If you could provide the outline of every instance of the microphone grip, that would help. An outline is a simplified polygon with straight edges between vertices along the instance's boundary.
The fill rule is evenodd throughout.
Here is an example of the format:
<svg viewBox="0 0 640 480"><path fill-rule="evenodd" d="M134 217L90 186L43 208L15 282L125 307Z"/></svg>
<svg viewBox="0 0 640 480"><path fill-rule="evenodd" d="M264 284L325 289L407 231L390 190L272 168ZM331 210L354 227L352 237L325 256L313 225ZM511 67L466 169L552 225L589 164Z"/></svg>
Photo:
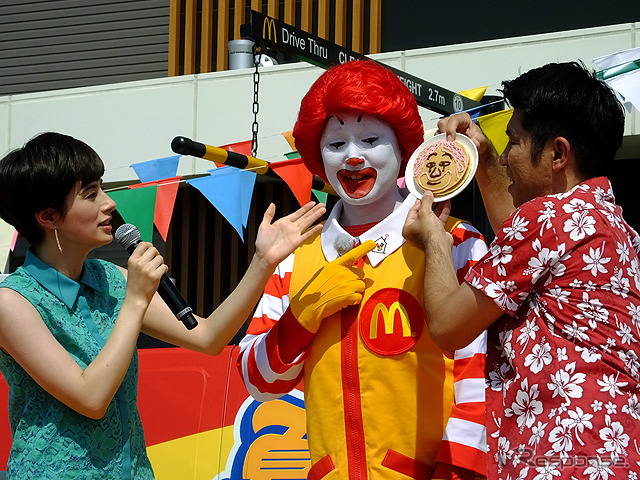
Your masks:
<svg viewBox="0 0 640 480"><path fill-rule="evenodd" d="M169 307L174 314L185 326L189 331L198 325L198 323L194 316L191 308L167 276L163 275L161 278L157 292Z"/></svg>

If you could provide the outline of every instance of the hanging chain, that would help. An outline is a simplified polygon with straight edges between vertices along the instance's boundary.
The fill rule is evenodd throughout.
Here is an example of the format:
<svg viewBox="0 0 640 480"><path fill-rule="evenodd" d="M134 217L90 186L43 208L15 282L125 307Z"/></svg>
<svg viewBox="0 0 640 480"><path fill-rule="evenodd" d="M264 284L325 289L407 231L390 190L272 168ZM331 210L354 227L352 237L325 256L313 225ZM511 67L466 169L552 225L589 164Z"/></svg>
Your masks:
<svg viewBox="0 0 640 480"><path fill-rule="evenodd" d="M254 95L253 102L253 107L252 109L254 116L252 127L252 156L257 158L258 140L258 129L259 127L258 123L259 101L259 85L260 75L259 71L260 57L260 49L254 42L253 49L253 54L255 70L253 76Z"/></svg>

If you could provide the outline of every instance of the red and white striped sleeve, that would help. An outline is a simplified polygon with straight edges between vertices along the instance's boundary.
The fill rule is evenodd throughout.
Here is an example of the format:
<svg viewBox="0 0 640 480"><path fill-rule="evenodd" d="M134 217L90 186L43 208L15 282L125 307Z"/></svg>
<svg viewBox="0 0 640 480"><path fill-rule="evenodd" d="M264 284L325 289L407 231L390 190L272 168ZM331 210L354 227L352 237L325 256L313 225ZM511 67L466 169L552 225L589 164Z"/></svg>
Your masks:
<svg viewBox="0 0 640 480"><path fill-rule="evenodd" d="M486 332L484 332L466 348L454 351L454 403L436 459L441 470L453 467L459 467L481 475L486 476L486 456L487 448L485 418L485 374ZM449 478L441 474L433 478ZM459 474L460 479L465 477Z"/></svg>
<svg viewBox="0 0 640 480"><path fill-rule="evenodd" d="M434 478L474 478L479 475L486 476L486 453L487 449L485 419L485 372L486 350L486 332L484 332L467 347L454 351L454 404L436 460L438 462ZM459 282L462 282L468 270L480 260L488 250L481 234L469 224L461 223L452 232L454 240L452 255Z"/></svg>
<svg viewBox="0 0 640 480"><path fill-rule="evenodd" d="M289 326L288 331L302 328L291 314L289 308L289 289L295 254L292 254L280 264L268 282L245 336L239 344L240 350L238 361L238 367L247 389L251 396L260 401L266 401L278 398L289 392L300 382L303 373L304 353L299 355L292 363L286 363L281 359L280 352L283 336L279 329L285 324Z"/></svg>
<svg viewBox="0 0 640 480"><path fill-rule="evenodd" d="M463 283L466 273L485 255L488 250L484 239L481 233L468 223L460 222L451 233L453 239L452 256L455 269L457 273L458 282Z"/></svg>

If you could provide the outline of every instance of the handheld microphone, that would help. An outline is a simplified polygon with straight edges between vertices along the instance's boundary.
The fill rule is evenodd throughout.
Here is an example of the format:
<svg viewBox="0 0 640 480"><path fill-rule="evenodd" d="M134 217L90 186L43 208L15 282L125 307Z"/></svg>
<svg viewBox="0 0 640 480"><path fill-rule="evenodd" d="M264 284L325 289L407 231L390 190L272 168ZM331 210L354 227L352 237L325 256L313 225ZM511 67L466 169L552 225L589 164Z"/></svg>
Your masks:
<svg viewBox="0 0 640 480"><path fill-rule="evenodd" d="M186 328L190 330L196 327L198 323L193 314L192 310L180 293L176 287L166 275L162 275L157 292L174 314L179 321L183 322ZM138 229L133 225L126 223L117 228L114 236L117 244L123 248L130 254L134 251L138 244L141 243L141 237Z"/></svg>

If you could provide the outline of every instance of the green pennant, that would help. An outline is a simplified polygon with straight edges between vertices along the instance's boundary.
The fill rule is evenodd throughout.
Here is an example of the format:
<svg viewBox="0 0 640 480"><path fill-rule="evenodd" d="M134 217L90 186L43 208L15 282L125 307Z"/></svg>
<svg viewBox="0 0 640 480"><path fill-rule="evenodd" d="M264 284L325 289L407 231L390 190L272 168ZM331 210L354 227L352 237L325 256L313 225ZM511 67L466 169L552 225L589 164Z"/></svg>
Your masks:
<svg viewBox="0 0 640 480"><path fill-rule="evenodd" d="M300 158L301 156L298 151L293 151L291 152L285 153L284 156L289 160Z"/></svg>
<svg viewBox="0 0 640 480"><path fill-rule="evenodd" d="M107 193L116 202L117 206L116 208L126 223L129 223L136 226L140 232L142 241L152 242L153 236L153 227L157 186L149 186L140 188L119 190Z"/></svg>
<svg viewBox="0 0 640 480"><path fill-rule="evenodd" d="M312 192L318 200L320 202L325 204L327 203L328 193L312 189Z"/></svg>

